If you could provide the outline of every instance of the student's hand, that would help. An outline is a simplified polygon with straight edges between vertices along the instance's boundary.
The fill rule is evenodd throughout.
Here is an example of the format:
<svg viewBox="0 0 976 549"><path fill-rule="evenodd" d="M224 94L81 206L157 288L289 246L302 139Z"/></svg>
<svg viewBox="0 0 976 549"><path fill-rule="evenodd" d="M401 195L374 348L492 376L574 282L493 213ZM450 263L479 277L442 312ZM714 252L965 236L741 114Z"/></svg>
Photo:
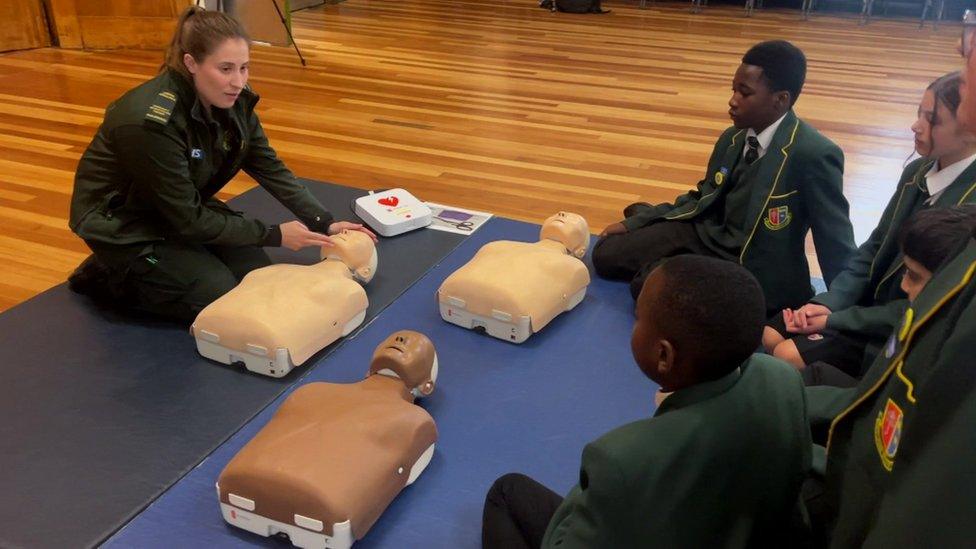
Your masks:
<svg viewBox="0 0 976 549"><path fill-rule="evenodd" d="M342 221L331 223L328 229L328 233L331 235L337 234L343 230L358 231L368 235L375 244L378 240L375 234L361 224Z"/></svg>
<svg viewBox="0 0 976 549"><path fill-rule="evenodd" d="M618 223L614 223L608 226L601 232L599 236L603 237L611 235L622 234L628 232L627 228L623 224L619 222Z"/></svg>
<svg viewBox="0 0 976 549"><path fill-rule="evenodd" d="M304 224L296 220L290 222L284 223L279 226L282 235L281 244L284 247L294 251L310 246L329 247L333 246L332 240L326 235L309 230Z"/></svg>
<svg viewBox="0 0 976 549"><path fill-rule="evenodd" d="M813 316L808 316L809 311L805 312L803 310L805 306L795 311L786 308L783 312L784 322L787 332L798 334L811 334L820 332L826 329L826 324L830 313L829 309L820 305L808 304L827 310L827 314L823 314L820 310L815 309L811 312L820 313Z"/></svg>
<svg viewBox="0 0 976 549"><path fill-rule="evenodd" d="M805 325L801 326L795 323L791 326L787 326L787 331L791 333L808 335L821 332L826 329L828 315L822 315L808 318Z"/></svg>
<svg viewBox="0 0 976 549"><path fill-rule="evenodd" d="M815 318L822 317L823 322L826 323L826 317L831 314L831 310L825 306L815 303L807 303L795 311L794 312L794 322L802 328L806 328L809 323Z"/></svg>

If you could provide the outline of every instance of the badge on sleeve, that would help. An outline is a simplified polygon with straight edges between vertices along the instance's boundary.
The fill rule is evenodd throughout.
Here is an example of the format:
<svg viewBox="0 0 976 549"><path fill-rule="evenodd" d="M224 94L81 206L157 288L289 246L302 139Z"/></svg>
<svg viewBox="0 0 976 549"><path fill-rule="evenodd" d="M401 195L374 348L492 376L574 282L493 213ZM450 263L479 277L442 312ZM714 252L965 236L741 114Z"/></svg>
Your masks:
<svg viewBox="0 0 976 549"><path fill-rule="evenodd" d="M191 158L196 159L202 159L203 157L203 153L202 149L196 148L195 148L191 150L191 155L190 153Z"/></svg>
<svg viewBox="0 0 976 549"><path fill-rule="evenodd" d="M874 433L875 443L883 467L888 471L892 470L899 444L903 426L904 414L902 410L890 397L885 406L880 412L876 420Z"/></svg>

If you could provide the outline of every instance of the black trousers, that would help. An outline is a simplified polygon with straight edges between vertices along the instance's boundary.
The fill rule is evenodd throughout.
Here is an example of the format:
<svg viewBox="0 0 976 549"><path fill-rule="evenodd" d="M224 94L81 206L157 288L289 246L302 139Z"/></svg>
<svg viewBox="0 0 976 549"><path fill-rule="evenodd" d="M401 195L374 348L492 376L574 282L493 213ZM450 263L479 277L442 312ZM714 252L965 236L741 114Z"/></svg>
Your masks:
<svg viewBox="0 0 976 549"><path fill-rule="evenodd" d="M845 388L856 387L859 382L859 378L852 376L843 370L829 363L819 361L807 365L800 374L806 386L815 386L822 385Z"/></svg>
<svg viewBox="0 0 976 549"><path fill-rule="evenodd" d="M608 236L600 239L594 247L592 257L595 270L600 277L612 279L630 280L631 293L635 300L640 293L646 278L663 259L683 254L718 255L701 241L692 223L684 221L661 221L623 234Z"/></svg>
<svg viewBox="0 0 976 549"><path fill-rule="evenodd" d="M178 320L191 322L202 309L235 287L245 275L254 269L270 265L271 261L263 248L250 246L242 247L214 246L171 241L117 245L91 241L85 241L96 256L111 272L108 282L110 292L123 307Z"/></svg>
<svg viewBox="0 0 976 549"><path fill-rule="evenodd" d="M527 476L516 473L509 473L496 480L487 494L483 512L482 545L483 549L537 549L541 547L542 541L549 523L564 498Z"/></svg>

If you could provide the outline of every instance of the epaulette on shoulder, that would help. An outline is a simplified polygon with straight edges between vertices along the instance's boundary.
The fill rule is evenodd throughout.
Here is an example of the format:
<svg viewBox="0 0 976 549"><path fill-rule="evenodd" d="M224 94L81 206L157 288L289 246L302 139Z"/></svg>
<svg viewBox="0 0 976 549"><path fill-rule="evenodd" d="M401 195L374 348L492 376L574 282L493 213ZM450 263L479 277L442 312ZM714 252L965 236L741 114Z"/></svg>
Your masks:
<svg viewBox="0 0 976 549"><path fill-rule="evenodd" d="M177 101L177 97L175 93L167 90L168 91L161 91L149 107L145 115L145 119L156 123L167 124L171 116Z"/></svg>

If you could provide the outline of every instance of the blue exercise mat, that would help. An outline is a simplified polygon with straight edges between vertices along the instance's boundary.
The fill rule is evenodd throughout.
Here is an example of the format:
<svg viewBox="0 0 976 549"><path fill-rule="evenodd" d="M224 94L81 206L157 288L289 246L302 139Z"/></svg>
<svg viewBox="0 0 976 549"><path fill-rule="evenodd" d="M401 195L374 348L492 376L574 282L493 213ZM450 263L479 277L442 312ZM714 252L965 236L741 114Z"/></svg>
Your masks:
<svg viewBox="0 0 976 549"><path fill-rule="evenodd" d="M485 243L499 239L537 241L539 226L495 218L472 236L377 317L365 330L346 340L302 380L350 383L364 378L374 347L396 329L414 329L429 336L437 348L440 364L436 391L419 403L435 418L440 436L432 462L416 482L398 496L357 547L418 547L451 548L480 547L481 514L485 494L496 477L511 471L524 472L563 494L576 483L582 447L603 433L626 422L650 416L654 412L653 395L657 387L640 373L630 354L630 338L633 321L633 303L626 284L594 278L583 302L519 346L449 324L440 319L434 293L444 279L467 261ZM227 525L221 517L214 484L223 467L266 424L288 394L289 390L108 541L108 547L175 547L288 546L281 541L257 536Z"/></svg>
<svg viewBox="0 0 976 549"><path fill-rule="evenodd" d="M0 477L0 547L82 547L100 544L213 451L309 370L303 365L281 379L267 378L200 358L186 325L99 309L88 299L60 285L0 315ZM378 243L379 273L366 288L370 303L366 319L367 323L466 238L462 236L438 231L416 231ZM260 187L231 200L231 206L274 224L292 216ZM310 190L341 219L352 219L349 201L366 193L358 189L306 181ZM298 253L276 248L268 251L277 262L310 263L318 261L318 250L310 249ZM312 363L335 349L334 344L308 361Z"/></svg>

